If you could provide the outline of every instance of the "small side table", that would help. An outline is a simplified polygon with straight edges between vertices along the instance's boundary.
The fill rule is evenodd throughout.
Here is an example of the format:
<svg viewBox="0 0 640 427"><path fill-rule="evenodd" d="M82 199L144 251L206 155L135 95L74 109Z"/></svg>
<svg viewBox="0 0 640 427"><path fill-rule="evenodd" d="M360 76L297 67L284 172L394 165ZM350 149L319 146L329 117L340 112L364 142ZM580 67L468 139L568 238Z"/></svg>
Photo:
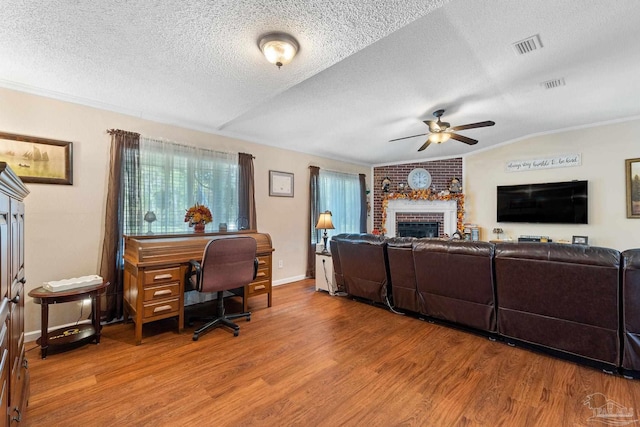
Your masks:
<svg viewBox="0 0 640 427"><path fill-rule="evenodd" d="M332 258L330 253L326 253L316 252L316 266L315 287L316 291L321 290L327 291L330 295L334 295L336 291L333 264Z"/></svg>
<svg viewBox="0 0 640 427"><path fill-rule="evenodd" d="M46 358L49 347L54 348L58 346L62 348L81 341L89 341L94 339L97 345L100 341L100 315L101 307L99 295L104 292L109 283L108 281L101 284L72 289L64 291L52 292L40 287L32 290L27 294L33 298L35 303L41 305L41 336L38 341L41 347L41 354L42 360ZM48 332L48 324L49 304L63 303L83 300L90 297L92 308L92 320L91 324L85 324L64 328L58 329L54 331Z"/></svg>

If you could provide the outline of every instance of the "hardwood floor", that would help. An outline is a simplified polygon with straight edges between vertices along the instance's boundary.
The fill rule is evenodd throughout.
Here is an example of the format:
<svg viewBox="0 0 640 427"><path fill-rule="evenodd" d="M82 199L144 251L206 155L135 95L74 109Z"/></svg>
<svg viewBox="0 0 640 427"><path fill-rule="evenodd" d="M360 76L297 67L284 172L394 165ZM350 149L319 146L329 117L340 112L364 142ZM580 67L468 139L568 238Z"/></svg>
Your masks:
<svg viewBox="0 0 640 427"><path fill-rule="evenodd" d="M375 306L314 291L313 281L307 280L274 288L272 309L260 298L251 299L252 321L239 320L241 330L239 338L221 329L202 335L196 343L191 340L192 327L180 335L175 330L175 321L170 320L144 325L143 345L135 347L133 323L104 326L101 345L90 344L40 360L36 343L27 343L32 392L26 416L28 426L243 426L247 425L360 426L555 426L598 425L589 419L595 412L583 403L594 392L633 411L632 421L640 417L640 381L615 376L461 331L393 313Z"/></svg>

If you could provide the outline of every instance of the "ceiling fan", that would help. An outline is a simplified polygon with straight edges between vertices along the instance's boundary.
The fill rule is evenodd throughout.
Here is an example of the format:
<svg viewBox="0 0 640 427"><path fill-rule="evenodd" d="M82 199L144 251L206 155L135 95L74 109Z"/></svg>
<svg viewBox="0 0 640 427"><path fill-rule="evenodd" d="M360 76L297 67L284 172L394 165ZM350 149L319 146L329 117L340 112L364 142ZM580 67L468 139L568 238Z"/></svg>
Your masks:
<svg viewBox="0 0 640 427"><path fill-rule="evenodd" d="M437 119L437 121L431 120L422 121L429 126L429 136L426 141L417 151L422 151L428 147L431 143L441 143L450 139L454 139L469 145L475 145L478 141L458 134L453 132L462 130L492 126L496 123L492 121L486 121L475 123L451 127L449 123L441 121L441 118L445 111L442 109L434 112L433 114ZM425 133L394 139L388 142L392 142L419 136L428 135Z"/></svg>

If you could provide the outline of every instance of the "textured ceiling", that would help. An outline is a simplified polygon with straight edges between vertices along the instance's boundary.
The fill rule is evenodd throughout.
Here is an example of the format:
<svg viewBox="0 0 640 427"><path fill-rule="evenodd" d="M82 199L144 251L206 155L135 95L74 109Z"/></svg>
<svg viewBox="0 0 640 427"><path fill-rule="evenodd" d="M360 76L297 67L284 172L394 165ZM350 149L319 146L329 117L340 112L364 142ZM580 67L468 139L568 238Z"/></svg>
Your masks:
<svg viewBox="0 0 640 427"><path fill-rule="evenodd" d="M445 1L407 0L241 0L187 1L59 0L40 2L3 0L0 4L0 86L104 108L146 118L279 147L367 164L420 160L463 154L527 136L640 116L640 7L637 0L536 0L518 3L508 0ZM454 140L417 153L426 136L390 143L390 139L428 132L421 120L432 119L433 110L445 108L444 120L456 125L494 119L496 126L459 132L481 142L471 147ZM289 32L301 43L298 57L279 70L264 59L256 45L260 36L271 31ZM511 44L539 33L543 48L518 56ZM546 80L563 78L567 85L549 90L540 85Z"/></svg>

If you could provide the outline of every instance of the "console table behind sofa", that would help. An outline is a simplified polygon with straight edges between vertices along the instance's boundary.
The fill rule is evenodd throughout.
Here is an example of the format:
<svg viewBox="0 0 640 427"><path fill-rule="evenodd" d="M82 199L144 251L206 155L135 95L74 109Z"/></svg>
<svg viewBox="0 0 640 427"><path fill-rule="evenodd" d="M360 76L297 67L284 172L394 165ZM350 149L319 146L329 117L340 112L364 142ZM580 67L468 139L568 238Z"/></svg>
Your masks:
<svg viewBox="0 0 640 427"><path fill-rule="evenodd" d="M200 261L206 244L217 233L208 233L196 235L179 235L125 236L124 315L127 320L130 315L135 324L135 341L138 346L142 340L142 325L151 322L171 317L177 317L179 331L184 328L184 279L189 260L194 259ZM255 239L257 243L257 254L259 265L256 279L244 288L244 312L248 310L248 298L259 295L267 295L268 307L272 306L272 256L273 248L269 234L253 232L239 232L237 233L224 233L225 236L246 235Z"/></svg>

